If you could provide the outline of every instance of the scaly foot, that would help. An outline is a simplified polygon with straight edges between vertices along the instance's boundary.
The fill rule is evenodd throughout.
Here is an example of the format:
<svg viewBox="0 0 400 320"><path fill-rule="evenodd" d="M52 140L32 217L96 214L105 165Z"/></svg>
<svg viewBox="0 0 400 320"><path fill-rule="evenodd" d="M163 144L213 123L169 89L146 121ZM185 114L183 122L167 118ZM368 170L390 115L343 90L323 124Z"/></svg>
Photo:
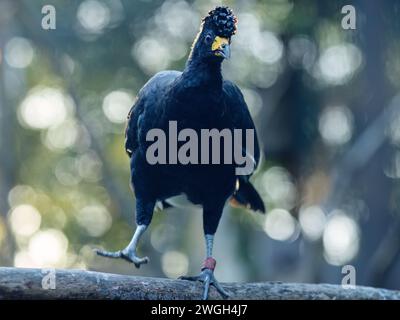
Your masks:
<svg viewBox="0 0 400 320"><path fill-rule="evenodd" d="M208 300L209 289L210 285L214 286L221 296L226 299L230 296L222 287L216 279L214 275L214 271L216 263L215 259L208 257L204 262L202 270L200 274L196 276L182 276L178 279L192 281L200 281L204 283L203 300Z"/></svg>
<svg viewBox="0 0 400 320"><path fill-rule="evenodd" d="M131 251L129 251L126 247L125 249L118 251L113 252L97 249L95 249L95 251L98 255L111 258L120 258L125 260L134 264L136 268L141 268L139 267L143 264L147 264L149 262L149 258L147 257L141 258L137 256L135 252Z"/></svg>

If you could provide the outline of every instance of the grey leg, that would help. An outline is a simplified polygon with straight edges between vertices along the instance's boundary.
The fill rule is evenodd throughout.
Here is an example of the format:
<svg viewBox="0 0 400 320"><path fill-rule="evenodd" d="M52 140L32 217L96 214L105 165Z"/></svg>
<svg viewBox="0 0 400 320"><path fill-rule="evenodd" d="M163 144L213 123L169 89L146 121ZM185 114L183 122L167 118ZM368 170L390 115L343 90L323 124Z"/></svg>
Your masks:
<svg viewBox="0 0 400 320"><path fill-rule="evenodd" d="M96 249L95 251L98 255L111 258L121 258L133 263L138 269L141 264L145 264L149 262L149 258L147 257L141 258L137 256L136 251L137 246L140 239L143 234L148 226L146 225L138 225L132 238L130 242L126 248L122 250L113 252Z"/></svg>
<svg viewBox="0 0 400 320"><path fill-rule="evenodd" d="M216 264L215 258L212 258L212 254L214 238L214 235L208 234L205 235L206 247L206 253L207 257L204 262L200 274L196 276L183 276L178 279L193 281L200 281L204 283L203 300L208 300L209 289L210 285L214 286L224 299L228 298L229 294L225 291L216 279L214 275L214 271Z"/></svg>
<svg viewBox="0 0 400 320"><path fill-rule="evenodd" d="M207 258L210 257L212 257L212 253L214 240L214 235L207 234L205 235L206 247L206 254Z"/></svg>

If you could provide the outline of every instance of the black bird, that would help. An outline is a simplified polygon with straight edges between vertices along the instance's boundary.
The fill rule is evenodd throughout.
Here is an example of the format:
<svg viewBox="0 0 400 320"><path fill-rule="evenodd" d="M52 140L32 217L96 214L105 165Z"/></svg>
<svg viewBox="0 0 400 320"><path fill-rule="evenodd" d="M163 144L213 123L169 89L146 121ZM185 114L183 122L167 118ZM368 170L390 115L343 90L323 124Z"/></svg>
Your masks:
<svg viewBox="0 0 400 320"><path fill-rule="evenodd" d="M256 211L265 212L264 203L249 181L251 171L244 175L237 175L237 163L207 164L186 163L150 164L145 154L152 143L147 136L149 130L157 128L163 130L169 140L169 121L176 121L178 130L190 128L200 135L202 129L227 129L231 132L236 129L249 129L254 131L254 148L243 147L240 154L251 159L255 168L260 160L260 154L255 127L240 89L234 83L223 79L221 72L222 61L230 56L231 37L236 33L237 19L229 7L216 7L202 21L201 28L193 43L190 55L183 72L173 71L162 71L153 76L140 91L136 102L128 116L125 148L130 157L131 181L136 198L136 218L137 228L129 245L121 251L113 252L97 250L98 255L115 258L122 258L131 262L137 267L150 261L147 257L141 258L137 256L136 250L139 239L151 222L156 204L161 203L170 206L175 203L171 200L183 194L191 203L203 206L203 226L206 243L206 257L200 275L193 277L181 277L187 280L198 280L204 282L204 300L208 297L209 286L213 285L224 298L229 297L227 293L216 280L213 273L216 263L212 257L213 239L225 205L228 200L234 205L241 205ZM171 157L169 146L165 151ZM211 147L208 151L215 152ZM179 141L181 145L186 141Z"/></svg>

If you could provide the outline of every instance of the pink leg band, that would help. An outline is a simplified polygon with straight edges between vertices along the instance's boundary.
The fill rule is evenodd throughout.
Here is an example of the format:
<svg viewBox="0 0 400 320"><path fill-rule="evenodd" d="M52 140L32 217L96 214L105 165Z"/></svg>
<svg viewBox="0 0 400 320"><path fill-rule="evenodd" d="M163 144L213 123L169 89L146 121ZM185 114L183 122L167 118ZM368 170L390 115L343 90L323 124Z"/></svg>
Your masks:
<svg viewBox="0 0 400 320"><path fill-rule="evenodd" d="M209 257L205 259L203 263L201 271L202 270L207 269L214 270L216 266L216 260L213 258L211 257Z"/></svg>

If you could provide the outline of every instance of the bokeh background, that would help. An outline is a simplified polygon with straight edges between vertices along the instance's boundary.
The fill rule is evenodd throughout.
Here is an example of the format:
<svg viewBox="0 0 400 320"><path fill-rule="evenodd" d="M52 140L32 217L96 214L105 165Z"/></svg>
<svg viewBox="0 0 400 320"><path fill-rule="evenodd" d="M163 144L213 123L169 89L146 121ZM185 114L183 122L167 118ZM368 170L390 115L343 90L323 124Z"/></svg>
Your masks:
<svg viewBox="0 0 400 320"><path fill-rule="evenodd" d="M264 281L268 280L341 283L343 265L350 264L355 267L357 284L400 289L400 50L400 1L390 1L244 0L221 2L232 7L239 18L237 35L233 38L232 59L224 63L223 74L241 87L256 124L263 153L263 163L253 179L269 210L266 216L227 207L216 236L215 254L218 264L215 275L222 281ZM210 1L52 0L0 0L0 266L75 268L127 274L176 278L180 275L198 273L204 254L201 212L173 209L155 213L152 225L140 244L140 254L149 256L152 262L138 270L126 262L95 257L92 248L122 249L130 241L134 225L134 198L129 186L129 161L124 151L125 119L139 89L155 72L166 69L182 69L202 17L220 1ZM343 30L341 8L346 4L353 4L357 13L356 30ZM43 30L41 8L48 3L56 7L56 30Z"/></svg>

